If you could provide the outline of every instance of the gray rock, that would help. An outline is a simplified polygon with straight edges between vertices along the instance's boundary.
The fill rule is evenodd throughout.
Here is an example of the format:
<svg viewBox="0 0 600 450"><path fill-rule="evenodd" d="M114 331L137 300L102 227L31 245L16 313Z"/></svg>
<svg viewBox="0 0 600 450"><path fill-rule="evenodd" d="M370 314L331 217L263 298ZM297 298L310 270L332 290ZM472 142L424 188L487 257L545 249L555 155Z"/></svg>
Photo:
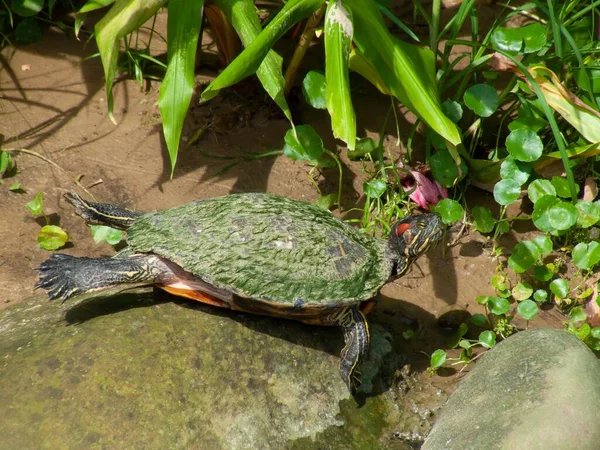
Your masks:
<svg viewBox="0 0 600 450"><path fill-rule="evenodd" d="M191 302L170 303L171 297L155 300L149 290L107 298L84 298L61 305L37 296L0 313L0 448L13 449L38 448L249 449L349 449L406 448L392 438L392 430L403 429L389 419L399 416L394 396L390 393L369 397L360 407L349 394L338 373L339 354L343 341L341 329L309 326L290 321L234 313ZM386 333L375 325L372 364L382 360L391 349ZM375 371L368 363L364 370L371 378Z"/></svg>
<svg viewBox="0 0 600 450"><path fill-rule="evenodd" d="M421 450L506 450L510 449L545 450L597 450L600 445L600 429L597 425L597 413L600 408L600 364L594 354L574 336L562 330L550 329L540 329L518 333L500 344L481 358L451 396Z"/></svg>

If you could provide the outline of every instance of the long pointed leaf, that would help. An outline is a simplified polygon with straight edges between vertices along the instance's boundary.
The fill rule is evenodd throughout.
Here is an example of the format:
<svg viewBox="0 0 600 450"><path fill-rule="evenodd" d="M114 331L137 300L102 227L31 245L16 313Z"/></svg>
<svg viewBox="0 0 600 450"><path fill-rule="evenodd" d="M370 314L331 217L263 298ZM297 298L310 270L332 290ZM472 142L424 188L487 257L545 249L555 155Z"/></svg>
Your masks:
<svg viewBox="0 0 600 450"><path fill-rule="evenodd" d="M87 16L88 12L103 8L113 3L116 0L88 0L80 9L76 14L75 21L74 29L75 35L78 39L79 32Z"/></svg>
<svg viewBox="0 0 600 450"><path fill-rule="evenodd" d="M281 10L271 21L267 26L246 48L203 92L201 96L201 102L207 101L217 95L219 90L232 85L244 78L255 73L273 45L282 35L296 23L309 15L323 4L325 0L289 0Z"/></svg>
<svg viewBox="0 0 600 450"><path fill-rule="evenodd" d="M455 124L446 117L442 111L437 92L437 86L435 76L435 57L431 50L418 47L401 41L390 34L381 17L377 3L372 0L345 0L346 5L352 10L354 25L354 41L362 54L370 61L394 96L412 111L434 130L452 144L457 145L461 142L461 136Z"/></svg>
<svg viewBox="0 0 600 450"><path fill-rule="evenodd" d="M161 85L158 104L163 124L163 129L171 163L171 177L176 163L180 139L184 121L193 94L194 82L194 67L197 43L201 27L204 0L170 0L169 4L167 28L168 62L167 71Z"/></svg>
<svg viewBox="0 0 600 450"><path fill-rule="evenodd" d="M334 136L345 141L349 150L355 150L356 134L356 119L350 93L348 65L353 32L352 18L350 14L344 7L340 0L334 0L329 3L325 18L325 29L326 87L327 108L332 120L332 128Z"/></svg>
<svg viewBox="0 0 600 450"><path fill-rule="evenodd" d="M253 0L215 0L215 4L222 10L229 20L238 34L245 47L248 47L257 37L261 33L262 29ZM270 50L257 70L257 75L262 85L266 91L282 110L290 122L292 121L291 113L284 94L284 86L285 82L282 72L282 58L274 50Z"/></svg>
<svg viewBox="0 0 600 450"><path fill-rule="evenodd" d="M113 123L116 123L113 113L113 104L112 87L116 73L117 63L119 51L119 40L141 26L157 12L159 8L165 4L167 0L117 0L115 4L101 20L96 24L95 29L96 39L104 69L106 88L108 113L109 117Z"/></svg>

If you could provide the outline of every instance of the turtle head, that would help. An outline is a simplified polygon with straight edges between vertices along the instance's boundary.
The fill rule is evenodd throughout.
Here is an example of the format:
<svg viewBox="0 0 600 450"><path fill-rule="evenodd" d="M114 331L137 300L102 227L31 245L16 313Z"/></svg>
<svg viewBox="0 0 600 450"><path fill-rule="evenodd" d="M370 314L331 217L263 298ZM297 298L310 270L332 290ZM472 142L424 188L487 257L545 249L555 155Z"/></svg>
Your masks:
<svg viewBox="0 0 600 450"><path fill-rule="evenodd" d="M389 247L397 264L397 271L396 275L402 275L414 260L434 247L435 247L442 237L444 229L444 225L439 214L435 213L430 213L419 215L406 217L397 222L393 227L388 239Z"/></svg>

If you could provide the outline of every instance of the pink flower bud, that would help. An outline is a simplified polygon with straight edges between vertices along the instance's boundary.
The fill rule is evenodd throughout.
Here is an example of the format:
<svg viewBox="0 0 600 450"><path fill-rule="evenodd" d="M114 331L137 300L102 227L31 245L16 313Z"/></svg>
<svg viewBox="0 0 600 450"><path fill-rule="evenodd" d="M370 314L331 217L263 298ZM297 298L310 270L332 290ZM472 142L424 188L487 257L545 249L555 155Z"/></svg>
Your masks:
<svg viewBox="0 0 600 450"><path fill-rule="evenodd" d="M403 180L402 184L405 190L409 191L416 187L416 188L409 196L409 198L419 205L419 206L428 211L430 210L430 205L435 205L442 199L448 198L448 193L446 188L440 185L437 181L431 180L425 175L420 172L411 169L412 180L409 176Z"/></svg>

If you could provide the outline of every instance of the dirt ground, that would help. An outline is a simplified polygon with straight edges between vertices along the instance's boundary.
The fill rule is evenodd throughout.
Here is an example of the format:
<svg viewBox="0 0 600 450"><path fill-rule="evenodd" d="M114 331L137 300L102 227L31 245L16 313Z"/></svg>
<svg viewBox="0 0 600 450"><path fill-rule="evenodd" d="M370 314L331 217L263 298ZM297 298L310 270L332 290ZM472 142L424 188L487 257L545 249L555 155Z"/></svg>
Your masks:
<svg viewBox="0 0 600 450"><path fill-rule="evenodd" d="M4 148L27 148L54 162L56 166L35 156L19 153L14 159L20 171L0 186L0 310L33 295L36 278L34 267L51 255L38 247L35 238L44 220L33 217L23 205L40 191L44 192L44 210L54 224L60 224L70 235L69 245L60 252L80 256L109 256L115 252L108 244L94 244L88 228L60 197L67 189L86 194L73 182L78 179L98 201L112 202L140 211L161 209L198 199L238 192L271 192L313 202L319 197L309 181L309 167L282 157L242 161L243 152L263 152L280 148L289 125L253 80L231 89L205 106L193 105L186 121L178 163L172 179L157 106L158 84L153 83L143 92L134 80L119 81L114 87L116 126L108 119L102 67L99 58L81 61L96 50L58 30L48 29L41 42L19 49L4 49L0 72L0 131L5 137ZM427 365L427 354L445 345L445 337L437 329L437 318L449 309L464 308L472 313L483 312L475 301L476 296L493 294L489 281L496 267L485 238L477 234L466 234L452 248L440 247L418 262L406 276L385 287L374 313L380 322L396 327L398 335L409 326L419 332L409 346L421 357L413 362L422 371ZM312 124L323 137L327 148L340 151L344 164L344 210L361 205L360 193L365 174L360 163L349 163L339 142L332 139L328 117L324 112L304 108L301 122ZM377 134L389 105L366 85L354 93L360 136ZM331 172L317 180L326 194L337 190L337 172ZM538 322L541 326L561 326L560 318L552 312L541 312ZM394 123L389 123L387 142L396 153ZM188 147L186 143L199 129L210 126L199 140ZM12 192L7 188L14 182L20 182L23 192ZM408 126L411 117L402 109L404 125ZM222 173L224 168L236 160L240 163ZM209 76L216 73L209 67L202 72ZM488 193L473 193L485 201Z"/></svg>

